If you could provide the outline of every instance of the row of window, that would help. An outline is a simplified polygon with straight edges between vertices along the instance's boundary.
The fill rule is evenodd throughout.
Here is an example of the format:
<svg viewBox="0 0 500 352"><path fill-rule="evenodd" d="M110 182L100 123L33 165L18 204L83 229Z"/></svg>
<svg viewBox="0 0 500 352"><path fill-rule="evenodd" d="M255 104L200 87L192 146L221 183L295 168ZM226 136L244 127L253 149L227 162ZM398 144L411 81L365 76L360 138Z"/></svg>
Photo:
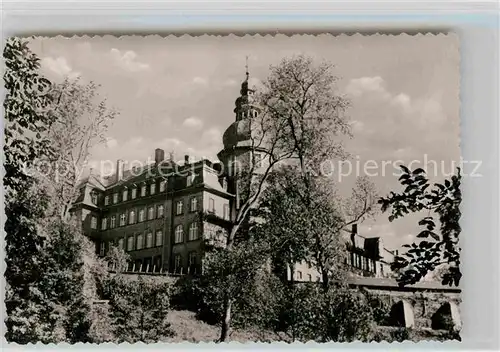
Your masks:
<svg viewBox="0 0 500 352"><path fill-rule="evenodd" d="M176 254L174 255L173 266L173 270L176 274L177 273L183 274L182 255L180 254ZM188 253L188 270L192 273L196 273L192 271L196 269L192 267L195 267L197 263L197 253L193 251Z"/></svg>
<svg viewBox="0 0 500 352"><path fill-rule="evenodd" d="M136 211L131 209L128 213L128 219L127 217L127 212L120 214L118 226L124 226L128 224L134 224L137 222L142 222L148 220L152 220L156 218L162 218L164 215L164 206L160 204L161 205L156 206L156 212L155 210L155 206L151 206L147 208L147 219L146 216L146 208L139 209L137 217L136 215ZM117 221L116 214L109 217L105 217L101 219L101 230L113 229L113 228L117 227L116 219ZM93 216L91 219L91 229L97 229L97 217Z"/></svg>
<svg viewBox="0 0 500 352"><path fill-rule="evenodd" d="M198 222L194 222L189 225L188 230L188 241L190 241L197 240L199 237L199 233ZM178 225L175 227L174 234L174 243L176 244L185 242L184 241L184 229L183 225Z"/></svg>
<svg viewBox="0 0 500 352"><path fill-rule="evenodd" d="M104 199L104 206L110 205L112 199L112 204L117 204L119 201L119 194L120 193L116 192L111 195L106 195ZM121 201L124 202L129 200L129 189L125 188L121 193ZM137 188L134 187L130 189L130 199L137 199ZM149 195L154 195L156 192L156 183L149 184ZM142 185L140 188L140 196L145 198L147 191L147 185ZM166 189L166 181L162 180L159 184L159 192L164 192ZM97 194L93 194L93 201L96 205L97 201Z"/></svg>
<svg viewBox="0 0 500 352"><path fill-rule="evenodd" d="M301 271L297 271L297 280L299 280L299 281L303 279L303 276ZM311 274L307 274L308 281L312 281L312 276ZM319 282L319 278L318 276L318 280Z"/></svg>
<svg viewBox="0 0 500 352"><path fill-rule="evenodd" d="M149 248L162 246L163 242L163 234L162 230L157 230L153 238L153 232L149 231L143 237L143 234L131 235L126 238L127 242L127 245L125 249L125 238L119 238L116 243L119 248L127 251L140 250L144 248ZM100 255L104 257L106 249L106 244L104 241L100 243ZM114 245L116 241L110 241L110 245Z"/></svg>
<svg viewBox="0 0 500 352"><path fill-rule="evenodd" d="M350 252L350 258L351 266L352 266L358 269L375 273L376 271L376 264L375 260L365 257L357 253Z"/></svg>
<svg viewBox="0 0 500 352"><path fill-rule="evenodd" d="M180 215L184 214L184 200L180 200L176 202L175 211L175 215ZM197 197L193 197L190 199L189 206L189 211L192 212L196 212L198 209L198 201Z"/></svg>
<svg viewBox="0 0 500 352"><path fill-rule="evenodd" d="M128 224L134 224L137 222L142 222L146 220L146 208L139 210L137 219L135 210L130 210L128 213L128 223L127 220L127 212L120 214L118 226L124 226ZM155 207L151 206L147 208L147 220L152 220L156 218L160 218L164 216L164 205L157 205L155 214ZM113 228L117 227L116 219L116 215L112 215L109 219L105 217L101 219L101 230L113 229ZM189 212L195 212L198 210L198 198L195 196L189 200ZM184 200L180 200L176 202L175 209L175 215L180 215L184 214ZM215 201L213 198L209 198L209 207L208 211L211 213L215 213ZM229 219L229 204L224 204L223 213L223 219ZM92 216L91 221L91 229L97 229L97 217Z"/></svg>

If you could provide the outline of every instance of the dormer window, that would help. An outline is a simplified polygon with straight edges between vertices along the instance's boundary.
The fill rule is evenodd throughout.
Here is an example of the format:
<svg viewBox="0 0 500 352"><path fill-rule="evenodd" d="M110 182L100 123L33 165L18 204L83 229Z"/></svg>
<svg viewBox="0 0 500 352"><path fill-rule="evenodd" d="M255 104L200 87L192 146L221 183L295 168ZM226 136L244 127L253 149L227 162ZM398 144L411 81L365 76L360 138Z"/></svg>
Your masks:
<svg viewBox="0 0 500 352"><path fill-rule="evenodd" d="M154 183L153 182L150 186L150 193L151 195L155 194L156 190L156 184Z"/></svg>
<svg viewBox="0 0 500 352"><path fill-rule="evenodd" d="M163 179L160 183L160 192L164 192L166 187L166 181L164 180Z"/></svg>
<svg viewBox="0 0 500 352"><path fill-rule="evenodd" d="M137 190L136 188L132 188L131 193L132 200L133 198L134 200L137 196Z"/></svg>
<svg viewBox="0 0 500 352"><path fill-rule="evenodd" d="M117 204L118 202L118 193L114 193L113 196L113 204Z"/></svg>
<svg viewBox="0 0 500 352"><path fill-rule="evenodd" d="M146 185L143 185L141 188L141 197L145 197L146 195Z"/></svg>
<svg viewBox="0 0 500 352"><path fill-rule="evenodd" d="M128 190L126 189L124 189L122 193L122 201L127 201L128 195Z"/></svg>
<svg viewBox="0 0 500 352"><path fill-rule="evenodd" d="M109 205L110 200L110 196L108 195L106 195L104 201L105 206Z"/></svg>

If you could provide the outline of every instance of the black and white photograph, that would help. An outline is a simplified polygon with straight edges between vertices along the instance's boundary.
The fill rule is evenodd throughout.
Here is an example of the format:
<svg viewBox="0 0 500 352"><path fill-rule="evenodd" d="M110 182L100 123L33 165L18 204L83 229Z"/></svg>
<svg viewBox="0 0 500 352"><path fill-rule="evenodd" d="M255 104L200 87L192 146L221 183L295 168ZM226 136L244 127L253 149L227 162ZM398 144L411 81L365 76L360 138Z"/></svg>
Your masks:
<svg viewBox="0 0 500 352"><path fill-rule="evenodd" d="M5 338L8 343L76 343L283 342L343 342L461 341L461 224L462 179L480 174L481 162L462 158L460 150L460 39L456 33L408 35L361 34L273 35L175 35L12 37L4 42L4 128L3 165L5 278Z"/></svg>

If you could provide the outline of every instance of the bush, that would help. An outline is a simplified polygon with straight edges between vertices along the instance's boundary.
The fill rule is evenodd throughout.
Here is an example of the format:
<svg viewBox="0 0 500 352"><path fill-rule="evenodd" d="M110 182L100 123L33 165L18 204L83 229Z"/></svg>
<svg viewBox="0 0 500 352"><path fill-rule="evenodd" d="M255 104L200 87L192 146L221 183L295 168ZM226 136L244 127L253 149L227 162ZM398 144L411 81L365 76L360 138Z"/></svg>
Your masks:
<svg viewBox="0 0 500 352"><path fill-rule="evenodd" d="M304 342L311 340L322 342L332 341L339 342L348 342L356 340L369 341L372 337L375 326L372 311L365 297L358 292L352 292L346 288L330 287L328 291L324 292L323 288L316 284L290 286L287 292L280 318L281 328L294 338Z"/></svg>
<svg viewBox="0 0 500 352"><path fill-rule="evenodd" d="M118 342L126 341L131 343L141 341L147 343L156 342L166 337L171 337L173 333L167 320L167 316L170 306L169 302L170 298L170 285L166 282L160 282L151 278L144 278L140 275L137 279L133 279L120 275L115 275L107 282L106 293L109 299L109 307L113 329L113 334Z"/></svg>

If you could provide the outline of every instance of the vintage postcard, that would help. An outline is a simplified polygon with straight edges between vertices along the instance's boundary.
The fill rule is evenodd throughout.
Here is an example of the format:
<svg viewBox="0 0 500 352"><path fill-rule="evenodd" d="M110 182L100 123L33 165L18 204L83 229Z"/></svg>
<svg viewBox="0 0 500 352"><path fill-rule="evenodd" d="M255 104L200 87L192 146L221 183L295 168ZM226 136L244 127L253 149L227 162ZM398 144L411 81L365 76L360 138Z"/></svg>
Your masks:
<svg viewBox="0 0 500 352"><path fill-rule="evenodd" d="M6 272L6 340L15 343L138 342L316 342L460 340L461 318L460 214L462 163L460 152L459 85L459 39L454 33L407 35L383 35L151 36L107 36L10 38L4 45L5 77L4 168Z"/></svg>

